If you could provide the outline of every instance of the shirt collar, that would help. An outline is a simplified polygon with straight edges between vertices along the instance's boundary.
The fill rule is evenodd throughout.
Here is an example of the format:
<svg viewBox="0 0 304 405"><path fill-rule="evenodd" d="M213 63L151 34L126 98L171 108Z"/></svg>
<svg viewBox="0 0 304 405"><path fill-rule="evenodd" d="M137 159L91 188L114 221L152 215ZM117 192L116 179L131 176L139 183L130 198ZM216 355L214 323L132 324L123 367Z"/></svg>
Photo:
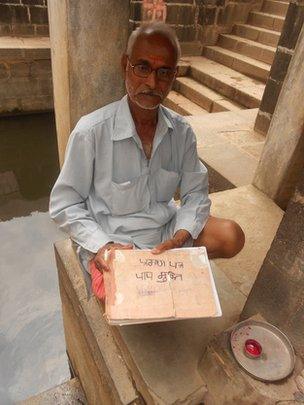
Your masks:
<svg viewBox="0 0 304 405"><path fill-rule="evenodd" d="M129 107L127 95L125 95L120 101L116 113L114 126L114 130L112 136L113 140L117 141L133 137L137 135L133 119ZM172 129L172 124L166 115L162 106L160 106L158 110L158 121L156 130L156 134L164 135L168 130L169 128Z"/></svg>

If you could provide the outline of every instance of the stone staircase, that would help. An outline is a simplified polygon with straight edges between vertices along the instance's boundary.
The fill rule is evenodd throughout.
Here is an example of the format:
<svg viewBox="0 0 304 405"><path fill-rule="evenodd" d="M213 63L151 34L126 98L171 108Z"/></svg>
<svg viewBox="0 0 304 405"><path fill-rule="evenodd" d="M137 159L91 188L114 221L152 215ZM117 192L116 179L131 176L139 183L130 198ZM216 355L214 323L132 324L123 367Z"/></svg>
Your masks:
<svg viewBox="0 0 304 405"><path fill-rule="evenodd" d="M220 34L216 46L204 46L202 56L182 58L183 69L179 72L179 76L175 81L173 89L165 101L165 105L183 115L194 115L226 111L233 111L259 107L275 53L289 3L284 1L274 0L265 0L260 11L250 11L246 24L234 24L231 34Z"/></svg>

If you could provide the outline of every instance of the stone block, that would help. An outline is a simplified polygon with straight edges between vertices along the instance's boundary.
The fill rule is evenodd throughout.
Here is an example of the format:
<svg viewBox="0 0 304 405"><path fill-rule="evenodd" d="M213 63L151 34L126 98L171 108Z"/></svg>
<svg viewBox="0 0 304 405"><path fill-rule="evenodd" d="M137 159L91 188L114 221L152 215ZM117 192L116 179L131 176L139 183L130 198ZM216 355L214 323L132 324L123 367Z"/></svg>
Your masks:
<svg viewBox="0 0 304 405"><path fill-rule="evenodd" d="M44 5L44 0L20 0L22 4L27 5L35 6L39 5L40 6L44 6L45 4Z"/></svg>
<svg viewBox="0 0 304 405"><path fill-rule="evenodd" d="M260 109L263 112L273 114L273 113L275 109L280 92L282 87L282 83L278 82L277 82L271 78L269 78L268 82L267 80L267 85L261 102Z"/></svg>
<svg viewBox="0 0 304 405"><path fill-rule="evenodd" d="M10 66L10 73L12 78L21 77L28 77L30 72L29 65L29 63L23 62L15 62L17 63L12 63L8 66Z"/></svg>
<svg viewBox="0 0 304 405"><path fill-rule="evenodd" d="M49 60L35 60L37 61L33 61L30 65L30 75L33 77L43 77L45 76L50 77L52 76L51 65L51 61Z"/></svg>
<svg viewBox="0 0 304 405"><path fill-rule="evenodd" d="M166 23L170 24L174 24L174 25L178 24L180 9L181 8L179 5L173 4L169 4L167 7L167 12Z"/></svg>
<svg viewBox="0 0 304 405"><path fill-rule="evenodd" d="M278 48L276 52L274 60L271 68L270 75L271 79L275 80L277 82L283 82L285 78L288 69L292 56L291 54L284 52L283 52Z"/></svg>
<svg viewBox="0 0 304 405"><path fill-rule="evenodd" d="M30 16L31 22L33 24L47 24L48 22L48 17L47 8L37 7L31 7L29 8L30 12Z"/></svg>
<svg viewBox="0 0 304 405"><path fill-rule="evenodd" d="M195 39L196 31L194 27L192 26L176 26L175 29L178 39L182 42L192 41Z"/></svg>
<svg viewBox="0 0 304 405"><path fill-rule="evenodd" d="M11 28L10 24L1 23L0 21L0 36L9 36L11 33Z"/></svg>
<svg viewBox="0 0 304 405"><path fill-rule="evenodd" d="M12 20L12 11L10 7L6 5L2 4L0 4L0 22L3 23L10 23Z"/></svg>
<svg viewBox="0 0 304 405"><path fill-rule="evenodd" d="M136 2L137 3L134 2L130 3L130 16L131 20L136 21L141 21L142 17L142 11L141 6L142 8L142 3Z"/></svg>
<svg viewBox="0 0 304 405"><path fill-rule="evenodd" d="M4 79L8 78L9 74L8 67L5 63L0 63L0 79Z"/></svg>
<svg viewBox="0 0 304 405"><path fill-rule="evenodd" d="M226 0L216 0L216 6L219 7L224 7L226 3Z"/></svg>
<svg viewBox="0 0 304 405"><path fill-rule="evenodd" d="M193 25L195 22L195 14L196 10L195 7L184 6L180 6L180 8L178 16L178 24L183 25Z"/></svg>
<svg viewBox="0 0 304 405"><path fill-rule="evenodd" d="M207 25L213 25L215 23L216 15L216 7L211 7L213 8L208 7L206 9L205 7L204 24Z"/></svg>
<svg viewBox="0 0 304 405"><path fill-rule="evenodd" d="M35 35L35 28L33 25L27 24L11 24L11 30L14 35L19 36L31 36Z"/></svg>
<svg viewBox="0 0 304 405"><path fill-rule="evenodd" d="M47 25L35 25L35 34L38 36L49 36L49 26Z"/></svg>
<svg viewBox="0 0 304 405"><path fill-rule="evenodd" d="M279 41L279 45L286 48L291 49L295 49L296 44L302 27L304 22L304 4L290 3L285 19L284 29L283 30Z"/></svg>
<svg viewBox="0 0 304 405"><path fill-rule="evenodd" d="M272 114L266 114L261 111L260 110L256 120L254 130L264 135L266 135L268 131L270 124L272 116Z"/></svg>
<svg viewBox="0 0 304 405"><path fill-rule="evenodd" d="M20 4L20 0L0 0L0 4Z"/></svg>
<svg viewBox="0 0 304 405"><path fill-rule="evenodd" d="M12 20L11 22L21 24L25 24L29 23L29 19L27 7L24 6L12 5L11 4Z"/></svg>
<svg viewBox="0 0 304 405"><path fill-rule="evenodd" d="M191 5L195 4L195 0L165 0L165 3L171 4L169 3L182 4L193 4Z"/></svg>

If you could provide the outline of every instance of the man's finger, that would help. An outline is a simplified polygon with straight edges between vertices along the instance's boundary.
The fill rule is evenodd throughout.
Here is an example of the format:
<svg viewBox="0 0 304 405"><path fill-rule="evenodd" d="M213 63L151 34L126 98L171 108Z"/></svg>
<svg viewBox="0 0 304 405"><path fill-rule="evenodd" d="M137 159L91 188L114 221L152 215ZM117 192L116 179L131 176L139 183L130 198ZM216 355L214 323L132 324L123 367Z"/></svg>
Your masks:
<svg viewBox="0 0 304 405"><path fill-rule="evenodd" d="M171 240L168 240L158 245L151 250L151 253L155 254L159 254L165 251L173 248L173 245Z"/></svg>

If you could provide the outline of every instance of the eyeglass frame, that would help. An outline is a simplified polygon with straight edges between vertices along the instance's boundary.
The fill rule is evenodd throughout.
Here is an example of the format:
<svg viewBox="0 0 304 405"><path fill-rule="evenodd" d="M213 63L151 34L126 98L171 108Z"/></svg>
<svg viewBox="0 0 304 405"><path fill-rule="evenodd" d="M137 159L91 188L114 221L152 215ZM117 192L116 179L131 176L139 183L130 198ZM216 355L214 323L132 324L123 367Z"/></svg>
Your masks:
<svg viewBox="0 0 304 405"><path fill-rule="evenodd" d="M130 60L128 56L127 58L128 62L132 69L132 71L136 77L144 78L148 78L151 74L151 73L155 71L156 73L156 78L159 80L166 82L170 82L171 78L172 80L174 76L177 72L177 67L174 69L172 69L168 67L161 67L154 69L152 68L150 64L140 63L135 64L133 65ZM134 68L139 65L143 65L149 67L151 71L150 72L147 76L140 76L134 72ZM168 80L159 78L158 75L158 71L161 69L165 69L172 70L172 78L171 76Z"/></svg>

